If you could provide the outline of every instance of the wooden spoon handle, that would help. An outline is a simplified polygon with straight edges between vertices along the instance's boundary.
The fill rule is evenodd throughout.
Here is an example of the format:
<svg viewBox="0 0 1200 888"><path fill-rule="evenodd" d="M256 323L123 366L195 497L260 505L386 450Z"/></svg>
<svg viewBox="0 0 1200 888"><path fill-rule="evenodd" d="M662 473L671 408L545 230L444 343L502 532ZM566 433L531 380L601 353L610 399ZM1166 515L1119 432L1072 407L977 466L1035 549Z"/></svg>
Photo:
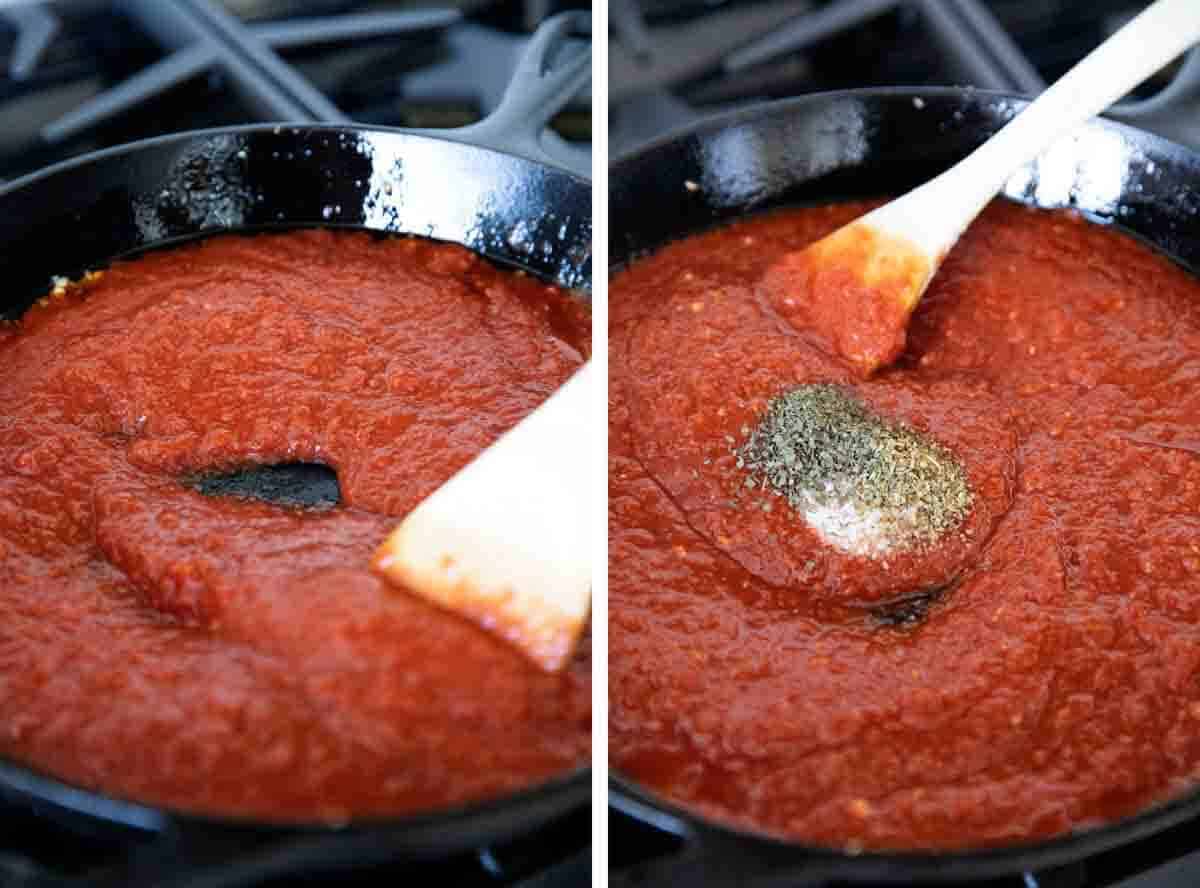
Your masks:
<svg viewBox="0 0 1200 888"><path fill-rule="evenodd" d="M514 644L548 672L565 667L587 621L590 606L591 542L589 531L589 479L585 454L591 440L591 407L594 388L592 364L588 363L537 409L416 507L379 548L372 566L394 584L479 623Z"/></svg>
<svg viewBox="0 0 1200 888"><path fill-rule="evenodd" d="M878 229L909 237L936 261L950 249L963 231L1020 166L1027 163L1068 132L1102 111L1200 39L1200 0L1157 0L1060 78L993 137L953 167L897 201L893 201L869 216Z"/></svg>

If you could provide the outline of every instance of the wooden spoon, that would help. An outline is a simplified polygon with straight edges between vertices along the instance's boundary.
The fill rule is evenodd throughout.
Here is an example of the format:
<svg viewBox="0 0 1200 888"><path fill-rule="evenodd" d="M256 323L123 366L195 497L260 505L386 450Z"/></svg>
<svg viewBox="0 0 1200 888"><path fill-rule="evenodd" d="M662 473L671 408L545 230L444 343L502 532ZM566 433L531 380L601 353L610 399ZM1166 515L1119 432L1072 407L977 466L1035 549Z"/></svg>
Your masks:
<svg viewBox="0 0 1200 888"><path fill-rule="evenodd" d="M591 421L592 373L589 362L537 409L422 502L395 529L377 551L372 566L392 583L471 619L515 645L545 670L556 671L566 665L587 621L590 605L591 563L588 512L589 474L584 456L593 438Z"/></svg>
<svg viewBox="0 0 1200 888"><path fill-rule="evenodd" d="M880 207L799 252L789 254L770 268L762 281L766 292L787 316L799 315L804 323L826 337L832 347L865 377L895 359L904 348L908 320L939 266L960 235L1015 171L1066 133L1104 109L1200 39L1200 0L1158 0L1086 57L983 145L950 169L912 191Z"/></svg>

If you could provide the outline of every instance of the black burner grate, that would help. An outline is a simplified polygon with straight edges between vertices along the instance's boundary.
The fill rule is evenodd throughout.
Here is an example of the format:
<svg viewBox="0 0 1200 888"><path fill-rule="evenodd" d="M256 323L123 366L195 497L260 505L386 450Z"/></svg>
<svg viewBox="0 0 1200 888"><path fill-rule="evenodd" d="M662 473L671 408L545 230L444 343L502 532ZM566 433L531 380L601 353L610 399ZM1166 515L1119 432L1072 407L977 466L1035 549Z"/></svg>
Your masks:
<svg viewBox="0 0 1200 888"><path fill-rule="evenodd" d="M1037 93L1142 7L1136 0L1055 0L1033 3L1005 0L778 0L765 3L726 3L700 10L691 0L619 0L611 6L614 40L610 63L610 130L615 154L626 151L666 131L712 113L770 99L823 90L886 85L961 85L1028 94ZM1181 142L1200 147L1200 51L1193 51L1186 62L1174 65L1143 89L1137 98L1150 100L1125 104L1112 115Z"/></svg>
<svg viewBox="0 0 1200 888"><path fill-rule="evenodd" d="M94 149L172 131L260 121L364 123L427 128L455 127L473 123L495 109L531 30L550 14L566 8L588 8L582 0L547 0L416 8L412 2L369 3L286 0L209 0L79 0L0 5L0 120L0 179L7 179ZM586 145L590 140L590 96L584 91L551 124L568 141ZM244 13L239 19L226 6Z"/></svg>

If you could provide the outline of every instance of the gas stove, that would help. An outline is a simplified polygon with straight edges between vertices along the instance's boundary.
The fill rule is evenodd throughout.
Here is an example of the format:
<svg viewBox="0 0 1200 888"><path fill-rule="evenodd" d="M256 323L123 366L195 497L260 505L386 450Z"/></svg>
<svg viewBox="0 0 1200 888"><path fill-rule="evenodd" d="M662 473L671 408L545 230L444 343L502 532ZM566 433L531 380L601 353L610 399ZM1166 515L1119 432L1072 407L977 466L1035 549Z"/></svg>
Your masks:
<svg viewBox="0 0 1200 888"><path fill-rule="evenodd" d="M610 155L614 158L705 117L771 100L815 92L863 87L957 85L1034 95L1062 74L1146 5L1138 0L888 0L773 0L755 3L695 0L610 0ZM1191 822L1063 869L975 883L978 888L1178 888L1200 884L1200 822ZM1110 116L1200 150L1200 50L1193 50L1116 107ZM609 817L610 862L615 885L641 885L640 872L669 873L670 861L687 852L685 840L612 808Z"/></svg>
<svg viewBox="0 0 1200 888"><path fill-rule="evenodd" d="M329 0L66 0L6 0L0 12L0 184L49 165L104 148L177 131L266 121L354 123L439 129L475 123L496 108L533 30L554 13L587 5L576 0L465 0L457 4ZM79 820L63 821L22 801L0 797L0 886L122 885L144 881L133 874L154 873L154 884L243 886L321 884L365 885L436 882L467 886L575 886L591 880L591 814L585 806L513 840L451 856L418 855L376 847L367 859L347 861L342 853L298 863L277 845L244 834L213 848L191 847L185 857L152 833L135 830L81 833ZM590 140L590 95L586 89L568 101L550 124L567 145L586 153Z"/></svg>
<svg viewBox="0 0 1200 888"><path fill-rule="evenodd" d="M961 85L1026 94L1038 93L1144 6L1135 0L1048 0L1032 3L1015 0L801 0L708 3L691 0L615 0L609 5L613 37L610 53L610 139L613 158L677 127L719 112L809 92L888 85ZM1108 115L1195 148L1200 146L1200 52L1195 50L1148 82Z"/></svg>
<svg viewBox="0 0 1200 888"><path fill-rule="evenodd" d="M323 0L78 0L57 3L35 0L0 3L0 170L0 180L11 179L44 166L97 149L174 131L265 121L344 123L427 128L459 127L475 122L497 107L532 28L557 11L588 6L578 0L465 0L459 5ZM585 148L590 142L590 94L585 90L566 105L551 125L566 141Z"/></svg>

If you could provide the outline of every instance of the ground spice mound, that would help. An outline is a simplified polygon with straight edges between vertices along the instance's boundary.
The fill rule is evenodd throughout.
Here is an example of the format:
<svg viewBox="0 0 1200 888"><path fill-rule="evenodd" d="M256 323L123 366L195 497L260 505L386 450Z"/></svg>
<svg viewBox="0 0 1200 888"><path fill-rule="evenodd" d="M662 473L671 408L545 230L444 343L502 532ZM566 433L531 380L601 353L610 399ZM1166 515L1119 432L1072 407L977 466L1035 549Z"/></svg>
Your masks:
<svg viewBox="0 0 1200 888"><path fill-rule="evenodd" d="M974 499L962 467L949 450L913 429L875 417L846 387L826 383L797 386L772 400L761 421L738 452L738 467L749 470L750 479L784 497L831 545L849 553L874 556L931 545L943 535L959 526L968 514Z"/></svg>

